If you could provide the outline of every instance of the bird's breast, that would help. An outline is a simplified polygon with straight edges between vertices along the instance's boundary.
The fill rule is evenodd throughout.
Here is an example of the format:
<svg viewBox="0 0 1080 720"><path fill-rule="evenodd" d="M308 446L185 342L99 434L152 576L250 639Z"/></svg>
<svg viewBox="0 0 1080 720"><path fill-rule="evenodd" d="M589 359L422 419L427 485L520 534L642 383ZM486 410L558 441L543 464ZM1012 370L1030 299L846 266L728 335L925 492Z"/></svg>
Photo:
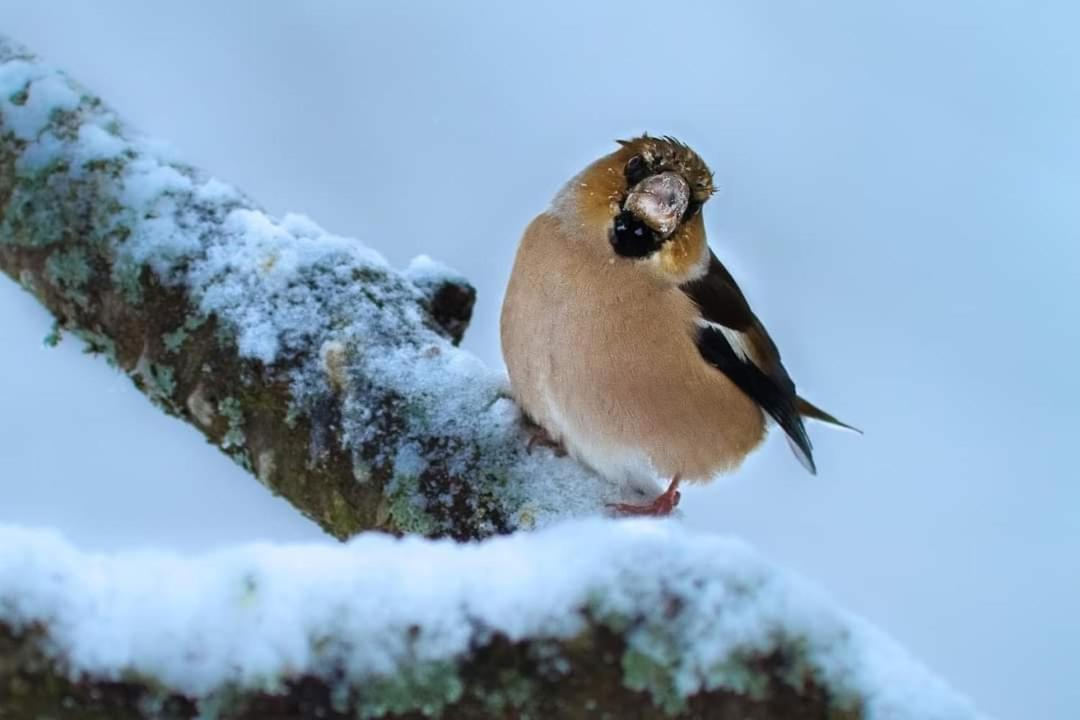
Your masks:
<svg viewBox="0 0 1080 720"><path fill-rule="evenodd" d="M505 360L516 397L528 415L566 445L567 450L600 473L616 481L655 487L656 479L678 474L687 480L702 480L734 465L762 439L764 423L759 408L721 374L703 361L692 339L696 312L690 300L678 289L663 285L628 261L564 252L544 252L545 246L531 242L528 232L520 248L504 306L502 329Z"/></svg>

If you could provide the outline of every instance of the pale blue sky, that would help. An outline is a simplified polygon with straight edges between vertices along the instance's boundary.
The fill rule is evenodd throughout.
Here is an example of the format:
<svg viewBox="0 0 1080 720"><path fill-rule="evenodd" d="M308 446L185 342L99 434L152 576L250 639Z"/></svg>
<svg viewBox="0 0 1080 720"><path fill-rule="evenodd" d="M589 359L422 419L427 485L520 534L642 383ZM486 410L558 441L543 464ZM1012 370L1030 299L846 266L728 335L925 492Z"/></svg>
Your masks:
<svg viewBox="0 0 1080 720"><path fill-rule="evenodd" d="M776 437L733 478L685 494L686 522L702 530L738 534L884 628L988 712L1002 718L1067 718L1080 706L1074 655L1080 643L1080 486L1076 481L1080 273L1080 13L1066 2L779 2L518 4L209 2L165 3L7 0L1 29L71 72L149 134L172 141L186 158L247 190L274 212L304 211L334 233L359 237L400 265L422 251L459 268L481 292L466 347L498 364L497 311L518 235L563 181L622 137L644 131L675 135L693 145L715 170L721 192L705 209L711 243L744 286L805 395L868 431L863 438L811 428L821 474L810 479ZM13 283L0 281L0 371L3 521L58 526L86 548L150 544L195 548L248 539L312 537L316 531L179 423L161 415L100 361L84 358L71 338L55 351L40 348L50 321Z"/></svg>

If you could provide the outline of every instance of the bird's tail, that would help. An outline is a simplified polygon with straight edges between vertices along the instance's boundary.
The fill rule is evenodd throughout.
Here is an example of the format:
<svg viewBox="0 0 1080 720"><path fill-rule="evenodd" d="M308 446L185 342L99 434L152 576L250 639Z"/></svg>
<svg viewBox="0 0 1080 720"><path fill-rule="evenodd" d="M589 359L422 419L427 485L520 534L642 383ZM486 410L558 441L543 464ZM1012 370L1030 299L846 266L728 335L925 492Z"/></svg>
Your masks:
<svg viewBox="0 0 1080 720"><path fill-rule="evenodd" d="M863 431L853 426L847 424L839 420L830 414L817 407L802 397L797 397L797 411L804 417L816 420L839 428L848 430L863 435Z"/></svg>

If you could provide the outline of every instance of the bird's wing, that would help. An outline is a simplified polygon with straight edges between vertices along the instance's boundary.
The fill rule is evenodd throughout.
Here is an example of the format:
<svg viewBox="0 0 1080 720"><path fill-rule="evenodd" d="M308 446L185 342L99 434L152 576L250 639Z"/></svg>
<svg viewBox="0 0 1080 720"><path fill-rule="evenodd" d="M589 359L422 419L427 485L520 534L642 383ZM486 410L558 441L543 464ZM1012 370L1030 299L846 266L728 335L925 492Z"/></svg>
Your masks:
<svg viewBox="0 0 1080 720"><path fill-rule="evenodd" d="M705 276L682 286L682 290L696 303L700 311L696 341L698 349L705 360L723 373L764 410L783 429L796 456L811 473L816 473L811 444L802 420L801 400L796 393L795 386L782 363L776 346L752 310L734 279L713 253Z"/></svg>

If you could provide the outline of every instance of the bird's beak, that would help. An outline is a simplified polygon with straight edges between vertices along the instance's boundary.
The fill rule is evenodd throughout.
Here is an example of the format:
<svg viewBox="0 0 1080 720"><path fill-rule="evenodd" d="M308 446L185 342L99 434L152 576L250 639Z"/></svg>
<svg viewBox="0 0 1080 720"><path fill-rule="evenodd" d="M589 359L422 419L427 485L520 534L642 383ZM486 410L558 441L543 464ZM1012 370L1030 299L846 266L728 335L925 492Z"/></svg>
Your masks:
<svg viewBox="0 0 1080 720"><path fill-rule="evenodd" d="M689 186L685 179L677 173L668 171L648 177L632 188L625 201L624 209L630 212L662 237L666 238L675 230L688 206L690 191Z"/></svg>

